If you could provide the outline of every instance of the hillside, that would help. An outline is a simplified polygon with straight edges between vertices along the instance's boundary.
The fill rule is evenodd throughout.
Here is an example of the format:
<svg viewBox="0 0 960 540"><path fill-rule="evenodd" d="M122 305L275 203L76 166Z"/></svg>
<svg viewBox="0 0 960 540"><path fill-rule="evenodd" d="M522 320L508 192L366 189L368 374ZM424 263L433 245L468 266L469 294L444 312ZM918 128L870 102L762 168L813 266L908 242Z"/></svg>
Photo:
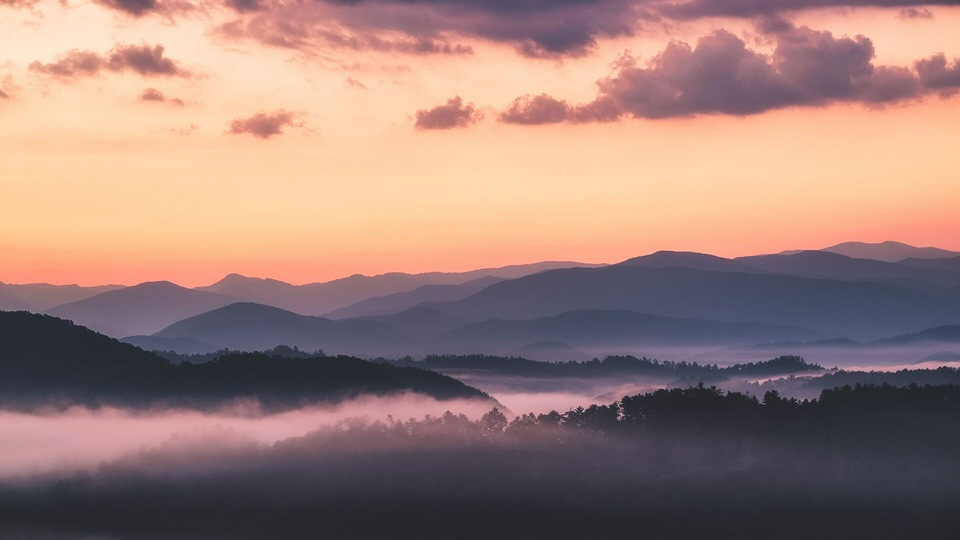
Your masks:
<svg viewBox="0 0 960 540"><path fill-rule="evenodd" d="M119 338L127 336L152 334L179 320L230 304L234 301L227 296L185 288L166 281L143 283L135 286L106 292L80 301L62 305L47 311L50 315L72 320L76 323L113 337Z"/></svg>
<svg viewBox="0 0 960 540"><path fill-rule="evenodd" d="M454 316L478 322L490 319L530 319L586 309L625 310L681 318L694 318L731 322L762 321L768 324L795 325L825 334L859 339L876 338L960 321L960 307L930 294L888 285L864 282L850 282L779 275L724 272L706 272L682 268L646 268L613 266L604 268L557 270L495 284L465 299L452 302L423 304Z"/></svg>
<svg viewBox="0 0 960 540"><path fill-rule="evenodd" d="M530 320L511 320L495 319L469 325L452 331L444 336L445 342L465 347L495 344L500 348L511 349L535 342L561 341L575 347L657 344L707 344L752 343L768 341L817 339L819 334L799 327L768 325L757 323L735 323L696 319L683 319L619 310L599 310L593 309L567 312L553 317L543 317Z"/></svg>
<svg viewBox="0 0 960 540"><path fill-rule="evenodd" d="M371 298L333 311L326 315L328 318L339 319L357 317L374 317L398 313L414 307L425 302L435 302L459 300L475 293L490 285L504 280L504 278L490 276L474 280L461 284L437 284L425 285L412 291L403 292Z"/></svg>
<svg viewBox="0 0 960 540"><path fill-rule="evenodd" d="M433 272L414 274L396 272L370 276L358 274L326 282L295 285L271 279L254 278L232 274L211 285L197 288L196 290L226 295L237 300L268 305L305 315L323 315L368 299L412 291L427 285L459 285L483 278L512 279L552 269L589 266L597 265L565 261L549 261L536 263L474 270L465 272Z"/></svg>
<svg viewBox="0 0 960 540"><path fill-rule="evenodd" d="M381 322L359 319L336 321L320 317L302 315L269 306L250 303L235 303L228 306L182 320L156 333L155 337L171 339L189 339L223 348L246 350L264 350L280 345L297 346L305 350L318 350L347 352L351 354L381 353L393 346L404 341L405 335L394 327Z"/></svg>
<svg viewBox="0 0 960 540"><path fill-rule="evenodd" d="M803 251L795 254L763 255L736 258L736 261L768 273L849 281L876 281L928 290L930 285L937 287L952 287L960 285L960 273L945 269L916 267L876 260L853 258L834 253L822 251Z"/></svg>
<svg viewBox="0 0 960 540"><path fill-rule="evenodd" d="M0 406L15 409L81 404L90 406L107 405L138 407L169 405L205 408L223 405L238 399L255 398L269 410L278 410L319 402L334 402L362 395L381 395L404 392L415 392L441 399L467 398L490 399L485 394L448 377L415 369L381 365L346 356L288 358L257 353L230 353L208 363L174 365L155 355L58 318L21 312L0 312Z"/></svg>
<svg viewBox="0 0 960 540"><path fill-rule="evenodd" d="M890 262L895 262L909 258L936 259L960 256L960 253L933 247L916 247L904 243L892 241L886 241L878 243L847 242L828 247L820 250L839 254L854 258L872 259Z"/></svg>

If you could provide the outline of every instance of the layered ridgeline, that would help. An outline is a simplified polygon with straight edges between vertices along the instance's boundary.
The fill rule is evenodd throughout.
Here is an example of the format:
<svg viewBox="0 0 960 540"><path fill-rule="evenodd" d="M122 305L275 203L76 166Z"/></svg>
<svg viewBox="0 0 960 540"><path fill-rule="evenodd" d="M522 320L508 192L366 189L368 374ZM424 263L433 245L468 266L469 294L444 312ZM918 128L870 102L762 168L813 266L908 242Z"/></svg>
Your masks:
<svg viewBox="0 0 960 540"><path fill-rule="evenodd" d="M304 316L264 305L237 303L178 322L151 336L132 336L123 340L153 350L174 350L182 352L209 352L221 349L261 350L280 345L375 356L419 355L434 352L469 352L504 353L533 343L555 341L587 349L612 346L623 347L657 344L728 344L817 339L824 335L795 326L685 319L644 314L627 311L582 310L529 320L489 320L473 324L434 308L417 307L395 315L334 320L321 317Z"/></svg>
<svg viewBox="0 0 960 540"><path fill-rule="evenodd" d="M48 309L49 313L150 349L202 354L223 348L257 350L284 344L348 354L393 356L450 353L512 354L547 342L585 354L559 357L584 359L599 355L630 353L648 345L723 346L786 342L807 343L843 338L864 342L960 322L960 258L953 252L887 243L838 245L824 250L788 252L731 259L697 253L663 251L604 266L559 262L451 273L360 275L328 282L297 286L274 280L231 275L211 286L189 289L164 281L107 291ZM0 286L0 306L16 309L37 309L15 287L39 286ZM90 295L92 290L46 288L45 293Z"/></svg>
<svg viewBox="0 0 960 540"><path fill-rule="evenodd" d="M291 408L312 403L339 401L363 395L385 395L412 392L443 400L463 398L493 401L486 394L441 374L414 368L377 364L346 356L286 358L257 353L237 353L222 356L211 362L196 365L185 363L175 365L155 355L55 317L19 312L0 312L0 405L8 408L27 409L46 406L90 405L214 407L242 399L256 399L268 410Z"/></svg>

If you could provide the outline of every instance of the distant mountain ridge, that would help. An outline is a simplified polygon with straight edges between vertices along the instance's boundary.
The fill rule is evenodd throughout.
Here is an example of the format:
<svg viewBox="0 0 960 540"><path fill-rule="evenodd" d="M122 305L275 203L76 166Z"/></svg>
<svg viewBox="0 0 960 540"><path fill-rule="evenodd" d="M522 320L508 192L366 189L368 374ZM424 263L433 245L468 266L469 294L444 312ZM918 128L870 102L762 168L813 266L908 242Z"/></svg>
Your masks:
<svg viewBox="0 0 960 540"><path fill-rule="evenodd" d="M960 307L935 295L894 286L860 281L849 282L771 274L748 274L732 272L707 272L683 268L652 268L611 266L606 268L556 270L491 285L478 293L459 301L423 304L454 316L478 322L490 319L528 319L553 316L582 309L625 310L681 318L705 319L730 322L762 321L771 324L795 325L829 335L869 339L960 321Z"/></svg>
<svg viewBox="0 0 960 540"><path fill-rule="evenodd" d="M179 320L233 303L235 299L222 295L185 288L170 282L146 282L135 286L109 291L80 301L58 306L46 312L52 315L71 320L76 323L116 338L132 335L152 334Z"/></svg>
<svg viewBox="0 0 960 540"><path fill-rule="evenodd" d="M483 278L511 279L544 271L560 268L602 266L593 264L564 261L547 261L536 263L474 270L465 272L433 272L417 274L389 273L372 276L358 274L326 282L295 285L271 279L253 278L232 274L211 285L197 288L196 290L226 295L237 300L270 305L305 315L323 315L371 298L413 291L427 285L459 285Z"/></svg>
<svg viewBox="0 0 960 540"><path fill-rule="evenodd" d="M878 260L886 262L897 262L908 258L931 259L947 258L960 256L960 252L952 251L934 247L917 247L900 242L892 241L886 241L877 243L853 242L846 242L827 247L820 250L839 254L853 258ZM796 250L780 252L786 255L798 253Z"/></svg>
<svg viewBox="0 0 960 540"><path fill-rule="evenodd" d="M24 284L8 284L0 282L0 309L11 309L11 305L19 309L25 309L33 311L43 311L67 303L74 302L89 298L101 293L124 288L120 285L108 285L85 287L74 285L53 285L44 283ZM5 302L4 299L12 299Z"/></svg>

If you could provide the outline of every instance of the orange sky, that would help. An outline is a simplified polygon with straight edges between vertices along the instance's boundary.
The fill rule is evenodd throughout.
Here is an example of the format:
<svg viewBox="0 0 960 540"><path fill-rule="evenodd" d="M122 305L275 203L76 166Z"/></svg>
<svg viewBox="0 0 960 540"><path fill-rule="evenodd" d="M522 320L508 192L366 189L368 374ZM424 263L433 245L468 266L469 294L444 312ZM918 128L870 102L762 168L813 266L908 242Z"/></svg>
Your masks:
<svg viewBox="0 0 960 540"><path fill-rule="evenodd" d="M704 19L600 41L593 52L580 58L532 59L518 56L511 45L465 36L474 53L466 57L363 50L298 51L224 37L211 30L233 16L220 7L182 17L127 17L95 4L42 2L29 9L0 8L0 90L9 96L0 103L0 281L96 284L168 279L189 286L211 283L230 271L304 284L356 273L451 271L551 259L610 263L660 249L693 250L729 256L824 246L840 242L893 240L960 250L960 97L928 96L879 108L853 103L784 108L746 117L719 114L655 120L623 118L617 122L521 126L499 123L496 114L517 96L545 92L573 103L586 103L595 96L595 81L611 73L609 64L626 48L647 59L673 38L691 42L720 27L749 39L753 26L748 20ZM876 65L905 66L938 52L956 58L960 8L938 8L930 19L903 21L896 10L815 11L792 15L793 22L843 35L866 34L876 46ZM118 44L160 44L190 77L142 77L126 70L64 81L28 68L32 62L51 63L71 49L107 52ZM466 128L431 131L413 129L415 111L435 106L456 95L475 105L485 119ZM227 133L233 120L280 109L297 112L295 123L269 139ZM139 101L148 86L184 104Z"/></svg>

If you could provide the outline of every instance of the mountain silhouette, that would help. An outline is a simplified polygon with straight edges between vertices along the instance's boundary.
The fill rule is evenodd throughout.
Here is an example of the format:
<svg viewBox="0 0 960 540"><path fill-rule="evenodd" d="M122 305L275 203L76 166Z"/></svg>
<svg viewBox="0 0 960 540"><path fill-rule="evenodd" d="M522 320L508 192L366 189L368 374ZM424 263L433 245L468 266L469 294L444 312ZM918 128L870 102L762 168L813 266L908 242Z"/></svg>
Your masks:
<svg viewBox="0 0 960 540"><path fill-rule="evenodd" d="M269 349L278 345L296 346L305 350L316 350L348 352L352 354L381 354L406 341L406 334L383 322L360 319L354 319L338 321L315 316L307 316L265 305L250 303L235 303L230 305L179 321L156 333L155 337L171 339L189 339L214 345L218 348L226 348L252 351Z"/></svg>
<svg viewBox="0 0 960 540"><path fill-rule="evenodd" d="M583 268L556 270L494 284L467 298L458 301L423 304L454 316L477 322L492 319L530 319L586 309L623 310L680 318L690 318L732 322L761 322L770 324L795 325L828 335L870 339L923 329L960 320L960 307L932 294L883 284L864 282L850 282L779 275L726 272L706 272L682 268L651 268L612 266L603 268Z"/></svg>
<svg viewBox="0 0 960 540"><path fill-rule="evenodd" d="M462 348L472 345L478 348L493 342L503 348L516 348L532 342L563 342L575 347L614 345L667 344L671 345L749 343L795 339L799 340L816 339L820 334L798 327L769 325L758 323L736 323L694 319L681 319L621 310L578 310L551 317L544 317L531 320L490 320L466 326L448 333L445 337L446 342L458 344Z"/></svg>
<svg viewBox="0 0 960 540"><path fill-rule="evenodd" d="M557 268L596 266L583 263L560 261L549 261L537 263L450 273L434 272L417 274L389 273L374 276L356 275L321 283L312 283L298 286L276 280L245 277L238 274L232 274L209 286L198 287L197 290L227 295L237 300L270 305L305 315L323 315L371 298L412 291L425 285L459 285L481 278L491 277L510 279Z"/></svg>
<svg viewBox="0 0 960 540"><path fill-rule="evenodd" d="M952 343L960 344L960 324L944 325L924 330L919 332L900 335L882 339L871 342L871 344L890 345L910 345L929 342Z"/></svg>
<svg viewBox="0 0 960 540"><path fill-rule="evenodd" d="M855 281L866 280L908 286L925 290L931 285L935 287L949 287L960 286L960 273L944 269L916 267L870 259L854 258L826 251L804 251L787 255L782 254L741 257L735 260L764 272L787 275Z"/></svg>
<svg viewBox="0 0 960 540"><path fill-rule="evenodd" d="M912 267L960 272L960 256L956 257L930 259L916 258L909 258L899 261L898 264Z"/></svg>
<svg viewBox="0 0 960 540"><path fill-rule="evenodd" d="M847 242L828 247L820 250L839 254L854 258L879 260L889 262L895 262L910 258L936 259L960 256L960 252L951 251L933 247L917 247L904 243L892 241L886 241L878 243Z"/></svg>
<svg viewBox="0 0 960 540"><path fill-rule="evenodd" d="M51 315L68 319L109 336L118 338L127 336L152 334L177 321L232 303L234 300L226 296L185 288L166 281L144 283L134 286L102 293L83 300L59 306L47 311Z"/></svg>
<svg viewBox="0 0 960 540"><path fill-rule="evenodd" d="M370 298L331 312L325 316L336 319L379 316L399 313L425 302L430 302L459 300L477 292L490 285L504 280L505 278L488 276L457 285L453 284L437 284L425 285L411 291Z"/></svg>
<svg viewBox="0 0 960 540"><path fill-rule="evenodd" d="M20 300L20 309L27 309L31 311L39 312L47 310L63 304L79 301L97 295L101 293L124 288L120 285L107 285L87 287L82 287L74 284L70 285L53 285L44 283L26 284L7 284L0 282L0 298L7 296Z"/></svg>
<svg viewBox="0 0 960 540"><path fill-rule="evenodd" d="M9 311L30 310L31 306L26 302L8 293L2 288L0 288L0 310Z"/></svg>
<svg viewBox="0 0 960 540"><path fill-rule="evenodd" d="M345 356L292 358L255 353L229 353L207 363L174 365L153 354L59 318L25 312L0 312L0 405L17 409L64 407L76 404L88 405L141 406L171 405L203 408L222 405L240 399L255 398L269 409L281 410L315 402L334 402L362 395L385 395L412 391L439 399L471 398L492 401L486 394L440 374L413 368L373 363Z"/></svg>
<svg viewBox="0 0 960 540"><path fill-rule="evenodd" d="M621 266L651 268L669 268L673 267L707 271L755 273L762 273L762 270L752 267L737 260L733 260L712 255L693 252L659 251L654 253L626 260L615 266Z"/></svg>

